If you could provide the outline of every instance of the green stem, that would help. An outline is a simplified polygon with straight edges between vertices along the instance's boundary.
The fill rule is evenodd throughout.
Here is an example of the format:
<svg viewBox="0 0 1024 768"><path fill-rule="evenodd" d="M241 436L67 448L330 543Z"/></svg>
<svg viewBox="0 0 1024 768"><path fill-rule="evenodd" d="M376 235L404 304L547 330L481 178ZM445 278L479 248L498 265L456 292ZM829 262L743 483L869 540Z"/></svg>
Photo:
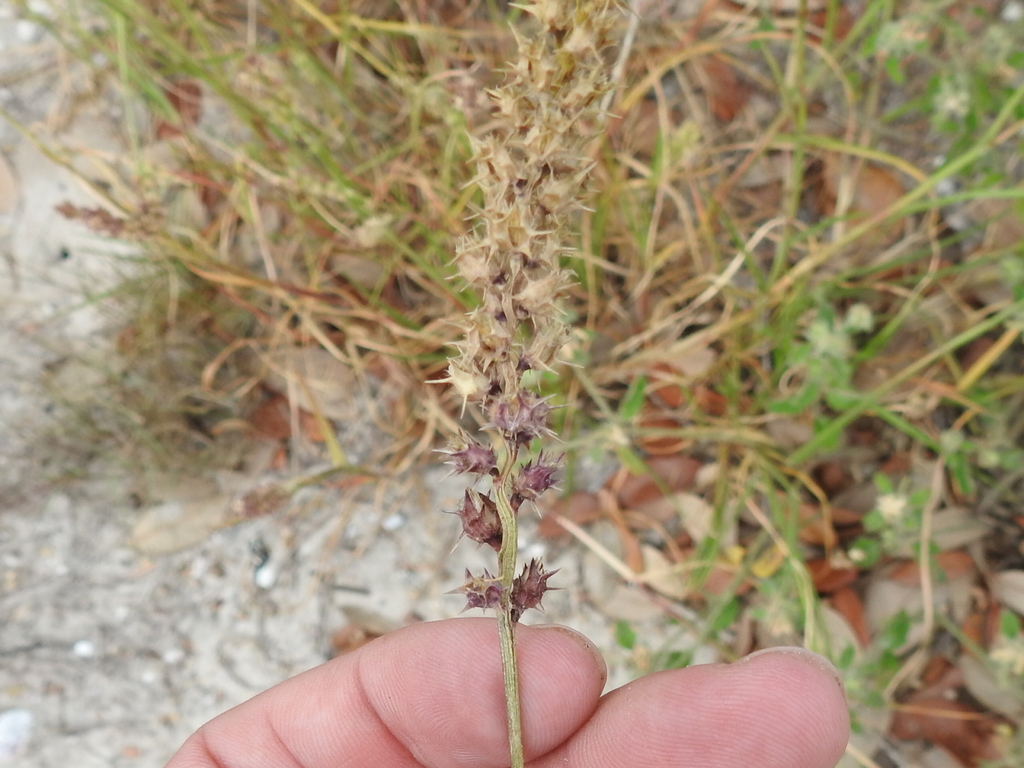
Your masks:
<svg viewBox="0 0 1024 768"><path fill-rule="evenodd" d="M518 673L514 641L514 623L512 617L511 592L515 577L517 548L517 516L511 505L508 490L512 472L515 468L518 452L516 446L509 446L499 475L495 481L494 496L502 528L502 543L498 554L499 576L503 588L502 604L498 614L499 639L506 703L510 756L510 768L523 768L524 764Z"/></svg>

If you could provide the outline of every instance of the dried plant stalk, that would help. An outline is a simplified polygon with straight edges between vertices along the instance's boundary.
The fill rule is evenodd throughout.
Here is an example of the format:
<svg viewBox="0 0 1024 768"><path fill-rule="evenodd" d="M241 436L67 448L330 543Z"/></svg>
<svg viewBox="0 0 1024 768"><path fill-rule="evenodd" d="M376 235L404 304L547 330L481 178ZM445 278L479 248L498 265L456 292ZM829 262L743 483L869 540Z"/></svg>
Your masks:
<svg viewBox="0 0 1024 768"><path fill-rule="evenodd" d="M466 595L468 607L493 608L497 614L506 694L511 763L514 768L524 765L513 627L526 609L539 607L551 573L534 559L516 577L517 515L523 503L534 500L553 485L560 459L542 453L526 462L522 455L533 442L551 435L548 402L522 383L527 371L550 369L569 332L558 307L558 298L572 283L572 273L562 267L562 259L570 254L574 217L582 208L591 163L585 147L602 120L600 101L611 87L603 55L619 17L617 0L539 0L518 6L534 17L540 28L529 36L516 32L520 54L504 85L490 93L498 109L498 127L473 141L483 203L474 232L458 243L456 259L462 278L481 295L480 306L466 316L457 355L450 360L447 380L464 400L481 410L492 447L464 433L447 450L454 470L490 479L489 491L467 490L458 510L466 536L497 550L498 574L468 575L459 591Z"/></svg>

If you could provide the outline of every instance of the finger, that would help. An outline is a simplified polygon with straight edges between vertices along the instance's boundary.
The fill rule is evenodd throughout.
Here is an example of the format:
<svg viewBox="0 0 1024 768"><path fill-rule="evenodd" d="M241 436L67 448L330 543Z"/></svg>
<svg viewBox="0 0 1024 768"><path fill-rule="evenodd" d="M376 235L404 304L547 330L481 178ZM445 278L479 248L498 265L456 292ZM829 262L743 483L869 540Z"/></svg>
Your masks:
<svg viewBox="0 0 1024 768"><path fill-rule="evenodd" d="M824 659L801 649L773 649L731 665L708 665L650 675L605 696L595 714L575 737L530 768L550 768L565 765L607 768L643 766L647 768L694 765L717 768L833 768L845 749L849 733L848 712L842 685L835 670Z"/></svg>
<svg viewBox="0 0 1024 768"><path fill-rule="evenodd" d="M227 712L200 729L168 764L167 768L332 768L345 765L370 765L382 767L441 766L485 768L509 765L504 693L496 625L493 619L459 619L416 625L394 632L356 651L288 681ZM605 668L600 656L584 637L565 629L518 626L516 632L523 711L524 748L528 758L539 756L558 746L582 725L596 708L605 680Z"/></svg>

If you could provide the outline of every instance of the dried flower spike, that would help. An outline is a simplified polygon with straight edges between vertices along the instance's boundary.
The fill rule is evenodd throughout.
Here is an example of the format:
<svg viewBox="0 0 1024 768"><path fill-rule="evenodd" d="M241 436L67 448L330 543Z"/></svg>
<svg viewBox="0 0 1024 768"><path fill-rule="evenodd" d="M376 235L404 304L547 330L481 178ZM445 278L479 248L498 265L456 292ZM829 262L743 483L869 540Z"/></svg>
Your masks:
<svg viewBox="0 0 1024 768"><path fill-rule="evenodd" d="M456 591L466 595L468 607L491 608L497 612L506 697L512 768L523 767L522 736L513 628L526 610L540 607L551 573L534 559L516 576L517 514L525 501L533 501L553 486L560 461L542 453L533 461L523 455L528 446L551 435L549 400L523 386L526 371L550 370L569 333L557 303L573 283L573 275L561 262L572 255L570 232L583 204L591 163L587 151L588 142L604 118L599 103L610 87L603 55L619 16L619 0L535 0L517 6L534 17L534 29L515 32L520 52L503 85L490 92L497 111L491 132L481 137L471 137L482 203L474 230L456 245L456 262L465 283L479 294L479 305L463 319L462 336L444 379L466 407L474 404L492 439L482 442L463 434L447 451L453 471L491 480L489 492L467 491L457 511L466 537L493 547L498 553L498 575L467 576L465 584Z"/></svg>

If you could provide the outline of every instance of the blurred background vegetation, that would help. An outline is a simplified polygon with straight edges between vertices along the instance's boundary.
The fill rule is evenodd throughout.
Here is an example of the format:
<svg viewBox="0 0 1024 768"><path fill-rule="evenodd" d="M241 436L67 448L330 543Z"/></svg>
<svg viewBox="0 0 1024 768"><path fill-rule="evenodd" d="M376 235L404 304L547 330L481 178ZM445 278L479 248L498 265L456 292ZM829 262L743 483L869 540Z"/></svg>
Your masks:
<svg viewBox="0 0 1024 768"><path fill-rule="evenodd" d="M553 540L582 538L596 521L612 521L620 546L609 565L729 658L766 645L797 642L827 654L844 671L858 730L936 745L954 765L1021 764L1024 709L1024 361L1024 5L993 0L822 0L759 2L636 0L622 22L623 47L608 54L617 81L607 129L593 147L595 189L572 266L579 284L564 305L576 328L562 367L539 382L560 405L558 429L571 459L561 498L544 511L541 532ZM335 435L347 419L372 419L390 438L359 461L372 471L399 472L425 460L465 418L458 395L430 381L443 378L454 319L476 301L453 280L452 253L478 198L470 180L468 134L486 127L492 111L485 89L500 82L521 15L500 0L160 0L89 0L54 16L37 15L77 62L69 106L113 91L122 107L127 150L90 179L97 207L64 206L60 213L139 247L122 285L107 297L124 322L97 398L67 408L75 439L134 461L177 467L231 464L254 439L275 443L271 466L297 471L319 460L345 470L354 461ZM601 489L574 483L579 457L608 462L613 472ZM851 746L850 764L886 764L877 741ZM637 654L643 669L687 664L686 653ZM616 634L625 649L644 645L628 619L620 617ZM287 496L247 511L267 512Z"/></svg>

